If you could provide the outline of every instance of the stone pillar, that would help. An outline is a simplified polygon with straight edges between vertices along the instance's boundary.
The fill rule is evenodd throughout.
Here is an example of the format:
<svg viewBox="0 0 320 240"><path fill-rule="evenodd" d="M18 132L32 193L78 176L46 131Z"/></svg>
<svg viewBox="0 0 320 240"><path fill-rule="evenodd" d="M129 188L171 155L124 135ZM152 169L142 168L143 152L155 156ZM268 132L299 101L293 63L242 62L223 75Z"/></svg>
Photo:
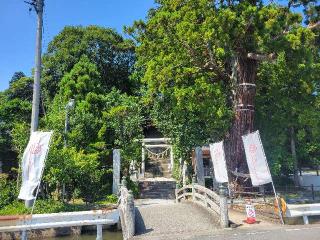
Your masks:
<svg viewBox="0 0 320 240"><path fill-rule="evenodd" d="M130 239L134 236L135 232L135 213L134 198L131 190L128 191L126 185L127 187L127 183L124 177L123 177L121 186L121 194L120 198L121 200L118 208L119 210L121 222L122 231L123 235L123 239L126 240Z"/></svg>
<svg viewBox="0 0 320 240"><path fill-rule="evenodd" d="M196 167L196 171L197 181L199 185L204 186L205 186L204 171L203 163L203 159L202 148L200 147L196 147L195 149Z"/></svg>
<svg viewBox="0 0 320 240"><path fill-rule="evenodd" d="M113 180L112 193L117 195L119 190L120 180L120 170L121 164L120 153L120 149L114 149L113 152Z"/></svg>
<svg viewBox="0 0 320 240"><path fill-rule="evenodd" d="M145 174L145 149L146 148L142 147L142 155L141 170L141 178L144 178Z"/></svg>
<svg viewBox="0 0 320 240"><path fill-rule="evenodd" d="M127 222L127 233L128 239L130 239L134 236L135 232L135 213L134 198L131 190L129 190L129 193L127 201L127 212L126 216Z"/></svg>
<svg viewBox="0 0 320 240"><path fill-rule="evenodd" d="M228 192L227 187L222 184L219 186L220 204L220 224L221 228L225 228L229 227L229 223L228 210L227 198Z"/></svg>
<svg viewBox="0 0 320 240"><path fill-rule="evenodd" d="M170 170L172 171L173 170L174 162L173 148L171 145L170 150Z"/></svg>

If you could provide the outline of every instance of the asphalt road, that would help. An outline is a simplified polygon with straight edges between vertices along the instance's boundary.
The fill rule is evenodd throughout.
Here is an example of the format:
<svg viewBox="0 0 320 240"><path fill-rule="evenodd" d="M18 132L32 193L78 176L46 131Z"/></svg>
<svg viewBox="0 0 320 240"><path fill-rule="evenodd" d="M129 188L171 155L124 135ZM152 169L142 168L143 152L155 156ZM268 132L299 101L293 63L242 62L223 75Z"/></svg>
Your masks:
<svg viewBox="0 0 320 240"><path fill-rule="evenodd" d="M320 240L320 225L298 226L271 229L252 231L254 230L224 230L216 234L208 235L204 235L200 236L200 235L188 238L183 238L190 240Z"/></svg>

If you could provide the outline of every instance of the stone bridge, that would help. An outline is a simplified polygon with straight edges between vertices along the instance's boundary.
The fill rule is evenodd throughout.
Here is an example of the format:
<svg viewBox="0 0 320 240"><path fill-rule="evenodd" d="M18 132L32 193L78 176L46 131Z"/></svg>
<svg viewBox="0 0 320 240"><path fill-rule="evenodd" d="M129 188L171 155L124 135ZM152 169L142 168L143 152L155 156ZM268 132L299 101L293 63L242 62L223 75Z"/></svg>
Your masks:
<svg viewBox="0 0 320 240"><path fill-rule="evenodd" d="M228 227L229 222L228 218L227 197L227 189L223 186L216 192L204 187L204 181L200 181L198 176L199 185L194 177L191 184L187 186L183 180L183 187L179 189L176 184L176 180L172 178L173 155L172 146L168 143L170 139L162 138L160 139L142 139L142 160L141 169L133 172L131 180L137 181L140 195L138 199L132 200L132 204L126 201L122 201L121 208L121 221L124 239L153 239L157 240L162 239L186 239L190 236L194 237L196 236L212 234L219 229ZM170 149L170 158L163 157ZM122 195L127 196L127 190L122 190ZM148 152L148 162L145 156L145 152ZM130 199L130 197L122 197L119 199ZM132 196L131 192L128 196Z"/></svg>
<svg viewBox="0 0 320 240"><path fill-rule="evenodd" d="M123 207L122 220L124 239L186 239L190 236L210 235L219 229L227 227L229 223L226 193L226 189L223 187L220 188L219 194L193 182L192 184L183 187L179 189L174 189L174 199L169 199L172 195L170 192L172 189L167 181L160 181L160 183L154 182L151 184L145 184L145 189L152 191L161 189L162 194L159 195L162 199L153 198L143 199L137 199L126 207ZM146 195L155 197L154 193L150 193ZM168 194L166 199L163 199L165 192ZM122 186L122 196L124 191ZM162 189L158 187L162 185ZM128 203L124 202L125 206Z"/></svg>
<svg viewBox="0 0 320 240"><path fill-rule="evenodd" d="M192 202L184 201L181 203L176 203L172 200L151 199L153 200L136 200L136 230L134 239L140 240L145 239L151 240L172 239L184 239L190 236L194 236L207 234L211 234L219 228L219 223L217 217L212 214L204 208Z"/></svg>

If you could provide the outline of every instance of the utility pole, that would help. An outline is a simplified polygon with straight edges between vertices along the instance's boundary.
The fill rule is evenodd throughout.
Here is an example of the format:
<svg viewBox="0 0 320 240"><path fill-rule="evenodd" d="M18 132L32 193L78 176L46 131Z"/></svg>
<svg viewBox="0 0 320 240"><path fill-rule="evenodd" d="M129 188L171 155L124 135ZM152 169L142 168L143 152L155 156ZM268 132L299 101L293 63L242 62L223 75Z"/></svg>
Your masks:
<svg viewBox="0 0 320 240"><path fill-rule="evenodd" d="M30 2L25 1L25 4L26 3L32 6L37 14L37 25L36 40L35 63L34 81L33 90L32 115L31 118L31 133L35 131L37 131L38 127L39 120L39 116L40 94L40 88L41 66L41 61L42 39L43 17L43 12L44 0L33 0ZM28 207L32 207L34 200L26 200L25 202L25 206Z"/></svg>
<svg viewBox="0 0 320 240"><path fill-rule="evenodd" d="M34 0L29 4L33 5L38 17L37 20L36 46L35 59L35 68L34 77L33 96L32 111L31 124L31 132L37 131L38 127L39 117L40 93L40 88L41 66L41 61L42 39L43 17L43 10L44 0Z"/></svg>

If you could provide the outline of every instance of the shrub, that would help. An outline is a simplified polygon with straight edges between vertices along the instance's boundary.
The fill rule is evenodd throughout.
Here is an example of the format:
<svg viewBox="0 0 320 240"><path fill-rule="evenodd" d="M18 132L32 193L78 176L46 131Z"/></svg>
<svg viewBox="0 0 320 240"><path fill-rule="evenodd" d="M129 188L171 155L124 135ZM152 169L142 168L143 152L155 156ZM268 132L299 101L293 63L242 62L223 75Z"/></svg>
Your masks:
<svg viewBox="0 0 320 240"><path fill-rule="evenodd" d="M9 180L7 174L0 174L0 209L9 204L15 200L17 196L16 195L16 191L15 182Z"/></svg>
<svg viewBox="0 0 320 240"><path fill-rule="evenodd" d="M138 183L131 180L130 177L126 177L127 185L128 190L131 190L135 199L136 198L139 196L139 190Z"/></svg>

